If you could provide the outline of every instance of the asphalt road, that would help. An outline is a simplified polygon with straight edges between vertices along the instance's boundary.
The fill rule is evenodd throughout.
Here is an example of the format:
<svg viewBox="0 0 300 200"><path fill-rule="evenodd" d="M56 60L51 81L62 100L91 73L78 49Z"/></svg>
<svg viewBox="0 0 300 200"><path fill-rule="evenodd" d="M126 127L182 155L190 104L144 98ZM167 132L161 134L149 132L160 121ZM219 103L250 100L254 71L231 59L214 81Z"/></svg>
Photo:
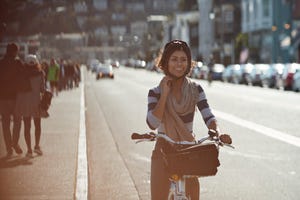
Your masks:
<svg viewBox="0 0 300 200"><path fill-rule="evenodd" d="M299 152L299 141L300 97L298 93L281 91L264 88L227 84L213 81L212 87L208 87L206 81L199 81L205 89L209 102L219 120L221 130L232 135L236 149L221 149L220 157L221 163L217 176L201 178L201 199L276 199L280 200L285 199L299 199L300 193L298 189L300 185ZM162 75L141 70L127 69L122 68L116 71L115 80L106 79L95 81L93 76L88 84L93 90L99 106L104 114L106 121L122 157L129 170L131 178L136 186L140 199L149 199L150 156L154 143L148 143L133 144L129 137L131 132L145 132L149 130L145 121L148 89L157 85ZM196 118L194 129L198 139L206 134L206 128L198 112ZM290 138L287 136L295 136Z"/></svg>
<svg viewBox="0 0 300 200"><path fill-rule="evenodd" d="M86 73L84 84L79 88L69 91L62 92L59 96L55 97L50 112L50 118L43 120L43 132L41 144L44 151L44 156L36 156L32 159L25 159L24 155L16 156L9 160L4 160L5 152L1 130L0 139L0 199L6 200L15 199L75 199L77 174L78 167L77 163L78 143L80 128L80 108L85 110L88 174L88 196L90 200L103 199L141 199L146 200L150 199L150 161L151 153L154 143L149 142L136 144L130 140L130 133L135 132L145 132L149 130L146 124L147 96L149 88L156 86L161 78L162 74L128 68L115 69L115 79L101 79L97 81L94 74ZM220 154L221 165L216 176L200 178L201 190L201 199L237 199L248 200L257 199L294 200L299 199L300 174L299 147L300 94L263 88L244 86L215 82L209 88L205 81L196 80L202 85L206 92L209 103L218 119L222 131L231 134L236 149L222 148ZM206 129L198 111L195 118L194 130L198 138L206 135ZM22 134L19 142L25 151L25 142ZM81 107L81 97L84 91L85 96L85 106Z"/></svg>

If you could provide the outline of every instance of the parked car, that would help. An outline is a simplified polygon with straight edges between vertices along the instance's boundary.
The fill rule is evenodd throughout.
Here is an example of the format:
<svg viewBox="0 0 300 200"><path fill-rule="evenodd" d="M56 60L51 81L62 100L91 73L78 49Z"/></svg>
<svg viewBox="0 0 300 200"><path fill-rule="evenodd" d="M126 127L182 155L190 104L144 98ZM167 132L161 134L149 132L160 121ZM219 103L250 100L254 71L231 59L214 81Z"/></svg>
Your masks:
<svg viewBox="0 0 300 200"><path fill-rule="evenodd" d="M209 70L207 65L203 65L200 70L199 73L200 80L201 79L207 80L208 70Z"/></svg>
<svg viewBox="0 0 300 200"><path fill-rule="evenodd" d="M127 67L134 68L135 66L136 60L132 58L131 58L127 60L126 59L124 66Z"/></svg>
<svg viewBox="0 0 300 200"><path fill-rule="evenodd" d="M234 75L235 71L239 70L240 66L239 64L231 64L227 66L224 70L222 76L222 80L225 82L233 83L234 81Z"/></svg>
<svg viewBox="0 0 300 200"><path fill-rule="evenodd" d="M134 64L134 68L139 69L145 69L146 67L146 61L142 60L135 60Z"/></svg>
<svg viewBox="0 0 300 200"><path fill-rule="evenodd" d="M270 67L270 65L266 64L254 64L254 65L249 75L249 83L254 86L258 86L263 87L263 81L265 74L266 76L266 72Z"/></svg>
<svg viewBox="0 0 300 200"><path fill-rule="evenodd" d="M270 88L275 88L276 84L276 78L277 76L281 76L285 67L285 64L281 63L272 63L274 64L270 64L270 66L266 72L265 76L263 78L263 85Z"/></svg>
<svg viewBox="0 0 300 200"><path fill-rule="evenodd" d="M96 72L97 68L100 63L101 62L97 59L92 59L88 61L88 67L92 72Z"/></svg>
<svg viewBox="0 0 300 200"><path fill-rule="evenodd" d="M214 80L222 80L222 75L225 68L225 66L223 64L215 63L213 67L213 71L212 78Z"/></svg>
<svg viewBox="0 0 300 200"><path fill-rule="evenodd" d="M157 67L154 61L153 60L148 62L147 63L145 69L149 71L157 71Z"/></svg>
<svg viewBox="0 0 300 200"><path fill-rule="evenodd" d="M288 90L292 90L293 88L293 78L294 74L298 68L299 70L300 68L300 64L296 63L287 63L285 66L285 67L281 76L280 75L276 77L276 88L279 89Z"/></svg>
<svg viewBox="0 0 300 200"><path fill-rule="evenodd" d="M249 63L245 64L241 64L239 68L238 68L234 71L233 82L237 84L244 84L248 85L250 81L249 75L252 70L254 66L253 64Z"/></svg>
<svg viewBox="0 0 300 200"><path fill-rule="evenodd" d="M197 63L192 69L189 75L192 79L193 78L200 79L200 74L202 66L203 68L203 63L201 62L197 62Z"/></svg>
<svg viewBox="0 0 300 200"><path fill-rule="evenodd" d="M101 78L108 77L112 79L114 78L114 73L113 68L111 64L107 64L108 63L104 64L99 64L97 68L96 74L96 78L97 80Z"/></svg>
<svg viewBox="0 0 300 200"><path fill-rule="evenodd" d="M113 68L119 68L120 66L120 62L118 60L115 60L111 61L111 64Z"/></svg>
<svg viewBox="0 0 300 200"><path fill-rule="evenodd" d="M200 73L201 67L197 66L193 67L189 75L191 78L200 79Z"/></svg>
<svg viewBox="0 0 300 200"><path fill-rule="evenodd" d="M295 73L294 72L293 81L293 91L298 92L300 91L300 69L297 69Z"/></svg>

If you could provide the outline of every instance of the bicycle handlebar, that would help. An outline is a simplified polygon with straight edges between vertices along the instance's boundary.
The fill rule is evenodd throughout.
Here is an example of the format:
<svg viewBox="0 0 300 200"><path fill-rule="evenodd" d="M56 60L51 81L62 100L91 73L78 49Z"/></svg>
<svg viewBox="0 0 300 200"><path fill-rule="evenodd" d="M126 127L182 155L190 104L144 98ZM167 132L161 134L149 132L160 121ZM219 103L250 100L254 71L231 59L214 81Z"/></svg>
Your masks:
<svg viewBox="0 0 300 200"><path fill-rule="evenodd" d="M223 141L222 142L222 138L220 138L217 132L213 130L209 130L208 135L209 136L206 136L197 141L191 142L187 141L183 141L177 142L171 139L171 138L164 134L156 134L153 132L151 132L143 134L136 133L132 133L131 138L133 140L137 140L136 143L142 142L145 141L154 141L158 138L162 138L169 142L173 144L178 144L189 145L200 144L207 140L210 140L216 142L218 145L223 146L228 146L232 148L234 148L235 147L230 144L228 144Z"/></svg>
<svg viewBox="0 0 300 200"><path fill-rule="evenodd" d="M155 133L151 132L143 134L136 133L132 133L131 138L132 140L143 139L154 139L155 137Z"/></svg>

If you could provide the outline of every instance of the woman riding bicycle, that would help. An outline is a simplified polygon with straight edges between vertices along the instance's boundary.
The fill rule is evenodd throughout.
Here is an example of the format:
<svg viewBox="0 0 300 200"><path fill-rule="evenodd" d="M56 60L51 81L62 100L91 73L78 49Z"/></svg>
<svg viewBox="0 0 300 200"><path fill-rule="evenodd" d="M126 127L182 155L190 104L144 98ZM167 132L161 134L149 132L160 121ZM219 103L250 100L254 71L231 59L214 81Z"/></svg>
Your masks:
<svg viewBox="0 0 300 200"><path fill-rule="evenodd" d="M165 75L158 86L149 90L148 97L148 102L147 123L150 128L168 136L175 141L194 141L195 139L193 133L193 124L194 114L197 106L200 111L204 121L207 127L218 132L219 128L218 129L217 121L208 104L203 88L198 84L187 78L187 74L190 72L192 65L191 51L187 44L183 41L179 40L174 40L167 43L164 47L162 54L158 60L158 65L163 71ZM151 200L162 200L167 199L170 183L168 173L166 170L163 157L162 150L165 144L163 140L158 140L152 153L151 164ZM191 199L199 199L199 182L197 178L190 178L186 184L186 190Z"/></svg>

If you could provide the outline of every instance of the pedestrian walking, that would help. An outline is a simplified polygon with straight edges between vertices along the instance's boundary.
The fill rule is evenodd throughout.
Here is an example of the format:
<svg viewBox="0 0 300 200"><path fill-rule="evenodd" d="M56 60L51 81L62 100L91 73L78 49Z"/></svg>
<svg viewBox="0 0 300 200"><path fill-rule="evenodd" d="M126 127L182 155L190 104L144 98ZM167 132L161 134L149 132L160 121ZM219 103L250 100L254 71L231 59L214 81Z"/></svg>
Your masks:
<svg viewBox="0 0 300 200"><path fill-rule="evenodd" d="M75 75L74 81L75 79L74 83L75 81L75 87L79 87L79 84L81 80L81 72L80 65L81 64L77 63L75 65L75 73L74 77Z"/></svg>
<svg viewBox="0 0 300 200"><path fill-rule="evenodd" d="M74 85L74 80L75 74L74 63L70 60L68 60L65 71L66 73L67 85L68 89L73 89Z"/></svg>
<svg viewBox="0 0 300 200"><path fill-rule="evenodd" d="M52 58L50 62L49 69L48 67L47 81L49 81L50 85L50 87L52 94L56 94L57 97L58 95L58 89L59 91L58 87L59 75L59 70L60 72L59 66L54 58Z"/></svg>
<svg viewBox="0 0 300 200"><path fill-rule="evenodd" d="M33 157L33 154L31 144L31 122L33 118L35 130L35 141L34 152L38 154L38 155L42 155L42 151L40 147L41 127L41 119L42 115L40 107L41 97L45 90L45 74L36 56L34 55L28 55L25 60L25 68L24 73L27 77L30 83L31 89L30 91L23 92L19 92L17 95L15 111L15 114L20 117L23 117L24 127L24 134L27 147L27 152L26 157Z"/></svg>
<svg viewBox="0 0 300 200"><path fill-rule="evenodd" d="M65 60L61 59L60 58L59 65L60 70L59 74L59 78L58 85L59 91L62 91L66 89L66 82L65 67L66 63Z"/></svg>
<svg viewBox="0 0 300 200"><path fill-rule="evenodd" d="M47 79L48 75L49 65L47 61L45 60L41 62L41 67L45 74L45 79L46 77L45 84L45 88L50 89L49 86L48 84L47 86Z"/></svg>
<svg viewBox="0 0 300 200"><path fill-rule="evenodd" d="M13 148L17 154L22 154L22 150L18 143L20 134L21 122L21 118L15 115L14 116L14 111L16 99L17 92L19 88L20 82L19 78L22 70L23 64L17 57L19 51L18 46L14 43L9 43L6 49L6 53L0 61L0 112L2 119L2 126L3 134L7 152L7 158L13 155ZM11 116L13 120L13 131L12 129L13 134L11 134L11 128L10 130L11 120Z"/></svg>

